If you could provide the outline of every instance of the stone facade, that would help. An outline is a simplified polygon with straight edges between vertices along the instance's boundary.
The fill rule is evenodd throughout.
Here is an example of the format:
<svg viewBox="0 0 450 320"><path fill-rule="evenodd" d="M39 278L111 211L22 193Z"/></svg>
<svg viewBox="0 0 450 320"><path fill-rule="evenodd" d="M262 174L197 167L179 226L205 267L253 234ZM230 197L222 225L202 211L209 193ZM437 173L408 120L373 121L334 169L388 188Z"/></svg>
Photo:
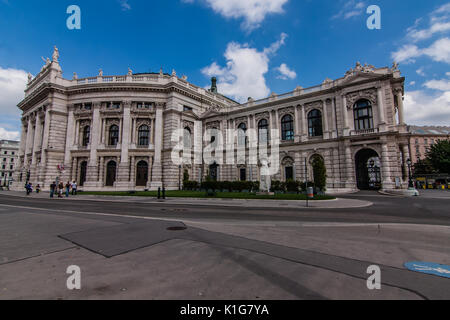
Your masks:
<svg viewBox="0 0 450 320"><path fill-rule="evenodd" d="M124 76L104 76L102 71L97 77L79 79L75 73L72 80L64 79L57 55L34 79L30 76L25 98L18 106L22 111L22 139L20 144L17 180L23 182L28 175L31 181L48 189L50 184L57 179L77 181L83 190L133 190L156 189L163 186L169 189L178 189L185 170L189 171L190 180L202 181L208 174L218 179L232 181L242 179L260 181L261 163L249 161L239 165L226 162L215 164L193 161L201 158L207 144L203 138L209 129L215 129L222 133L225 144L224 149L233 151L233 158L239 147L237 140L227 140L227 129L245 128L249 133L252 129L257 132L263 127L280 135L278 170L272 176L273 180L312 180L313 172L311 164L313 157L322 156L327 170L327 187L329 191L344 192L367 187L366 171L369 158L378 171L380 185L385 189L407 187L405 163L409 156L408 139L403 110L404 80L396 66L381 68L358 64L338 80L326 79L321 85L305 89L298 87L292 92L281 95L272 94L269 98L240 104L217 93L214 85L209 91L187 82L187 77L179 78L174 70L171 74L157 73L133 74L131 70ZM180 166L172 158L177 142L171 138L177 129L184 129L192 143L191 161ZM245 148L247 160L249 151L259 134L248 134Z"/></svg>
<svg viewBox="0 0 450 320"><path fill-rule="evenodd" d="M15 170L18 158L19 145L19 141L1 140L0 141L0 186L6 187L11 185L13 178L13 174Z"/></svg>

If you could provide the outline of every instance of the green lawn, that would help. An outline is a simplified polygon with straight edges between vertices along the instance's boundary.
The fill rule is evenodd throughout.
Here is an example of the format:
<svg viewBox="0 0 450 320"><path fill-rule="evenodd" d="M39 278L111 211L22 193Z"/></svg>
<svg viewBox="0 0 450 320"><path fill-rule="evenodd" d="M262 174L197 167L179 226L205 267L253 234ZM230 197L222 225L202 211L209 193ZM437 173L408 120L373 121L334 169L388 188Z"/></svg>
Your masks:
<svg viewBox="0 0 450 320"><path fill-rule="evenodd" d="M221 192L217 192L214 196L207 196L206 192L200 191L166 191L166 197L193 198L207 198L230 199L254 199L277 200L306 200L306 194L276 194L272 196L268 195L258 195L254 193ZM92 195L115 196L127 196L150 197L157 197L157 191L151 191L147 192L138 192L134 193L126 192L83 192L79 194L86 195ZM336 198L329 196L320 196L316 195L314 200L331 200Z"/></svg>

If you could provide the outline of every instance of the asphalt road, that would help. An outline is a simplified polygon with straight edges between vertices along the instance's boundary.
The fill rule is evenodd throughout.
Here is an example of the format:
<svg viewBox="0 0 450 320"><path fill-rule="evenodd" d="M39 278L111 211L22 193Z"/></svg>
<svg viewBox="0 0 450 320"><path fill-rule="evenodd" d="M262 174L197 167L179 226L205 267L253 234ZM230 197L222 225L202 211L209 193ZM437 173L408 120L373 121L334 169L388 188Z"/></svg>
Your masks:
<svg viewBox="0 0 450 320"><path fill-rule="evenodd" d="M370 192L344 196L374 202L371 207L344 209L322 209L288 208L272 209L186 205L166 203L129 203L59 199L21 198L0 194L0 299L265 299L450 299L450 279L407 271L402 265L409 261L427 261L450 265L450 220L449 199L390 197ZM77 264L83 271L83 288L79 291L69 291L66 287L66 267ZM379 266L382 273L382 290L367 290L367 268L371 265Z"/></svg>

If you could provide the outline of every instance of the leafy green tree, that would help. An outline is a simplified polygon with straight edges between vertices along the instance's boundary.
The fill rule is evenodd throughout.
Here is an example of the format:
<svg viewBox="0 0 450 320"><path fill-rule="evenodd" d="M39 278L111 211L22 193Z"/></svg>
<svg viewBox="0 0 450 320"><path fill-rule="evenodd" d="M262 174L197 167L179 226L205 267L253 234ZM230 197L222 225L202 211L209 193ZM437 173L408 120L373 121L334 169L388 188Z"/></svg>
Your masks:
<svg viewBox="0 0 450 320"><path fill-rule="evenodd" d="M446 140L440 140L435 144L431 147L427 153L427 160L435 170L439 173L450 173L450 141Z"/></svg>
<svg viewBox="0 0 450 320"><path fill-rule="evenodd" d="M428 159L422 159L424 160L419 160L413 167L413 173L416 175L428 174L432 174L435 173L435 170L432 165Z"/></svg>
<svg viewBox="0 0 450 320"><path fill-rule="evenodd" d="M313 169L314 181L315 186L321 190L322 191L326 191L326 179L327 181L326 169L324 161L322 157L318 156L317 156L315 157L314 157L312 165Z"/></svg>

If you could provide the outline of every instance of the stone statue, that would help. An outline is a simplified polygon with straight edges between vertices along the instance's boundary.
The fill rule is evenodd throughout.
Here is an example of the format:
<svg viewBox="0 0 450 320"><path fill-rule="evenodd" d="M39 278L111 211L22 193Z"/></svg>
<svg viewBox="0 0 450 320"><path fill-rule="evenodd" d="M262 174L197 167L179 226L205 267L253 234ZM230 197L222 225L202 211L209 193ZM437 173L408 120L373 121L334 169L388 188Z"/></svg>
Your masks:
<svg viewBox="0 0 450 320"><path fill-rule="evenodd" d="M269 173L269 169L267 160L263 159L262 161L261 159L260 179L260 191L263 192L270 192L271 186L271 176Z"/></svg>
<svg viewBox="0 0 450 320"><path fill-rule="evenodd" d="M55 45L54 48L53 57L52 55L53 62L54 62L58 63L59 61L59 51L57 47Z"/></svg>
<svg viewBox="0 0 450 320"><path fill-rule="evenodd" d="M393 71L399 71L399 65L398 63L394 61L391 69Z"/></svg>
<svg viewBox="0 0 450 320"><path fill-rule="evenodd" d="M31 73L28 73L28 82L29 84L32 80L32 76Z"/></svg>
<svg viewBox="0 0 450 320"><path fill-rule="evenodd" d="M98 76L101 77L103 77L103 70L101 69L100 68Z"/></svg>
<svg viewBox="0 0 450 320"><path fill-rule="evenodd" d="M177 75L175 69L173 69L172 72L172 76L176 76Z"/></svg>
<svg viewBox="0 0 450 320"><path fill-rule="evenodd" d="M77 80L78 78L77 74L75 71L73 74L73 80Z"/></svg>
<svg viewBox="0 0 450 320"><path fill-rule="evenodd" d="M363 69L363 68L360 62L357 62L355 67L355 71L362 71Z"/></svg>
<svg viewBox="0 0 450 320"><path fill-rule="evenodd" d="M133 72L132 72L131 68L128 68L128 76L132 76Z"/></svg>
<svg viewBox="0 0 450 320"><path fill-rule="evenodd" d="M160 76L164 75L163 74L163 69L161 66L160 71Z"/></svg>

